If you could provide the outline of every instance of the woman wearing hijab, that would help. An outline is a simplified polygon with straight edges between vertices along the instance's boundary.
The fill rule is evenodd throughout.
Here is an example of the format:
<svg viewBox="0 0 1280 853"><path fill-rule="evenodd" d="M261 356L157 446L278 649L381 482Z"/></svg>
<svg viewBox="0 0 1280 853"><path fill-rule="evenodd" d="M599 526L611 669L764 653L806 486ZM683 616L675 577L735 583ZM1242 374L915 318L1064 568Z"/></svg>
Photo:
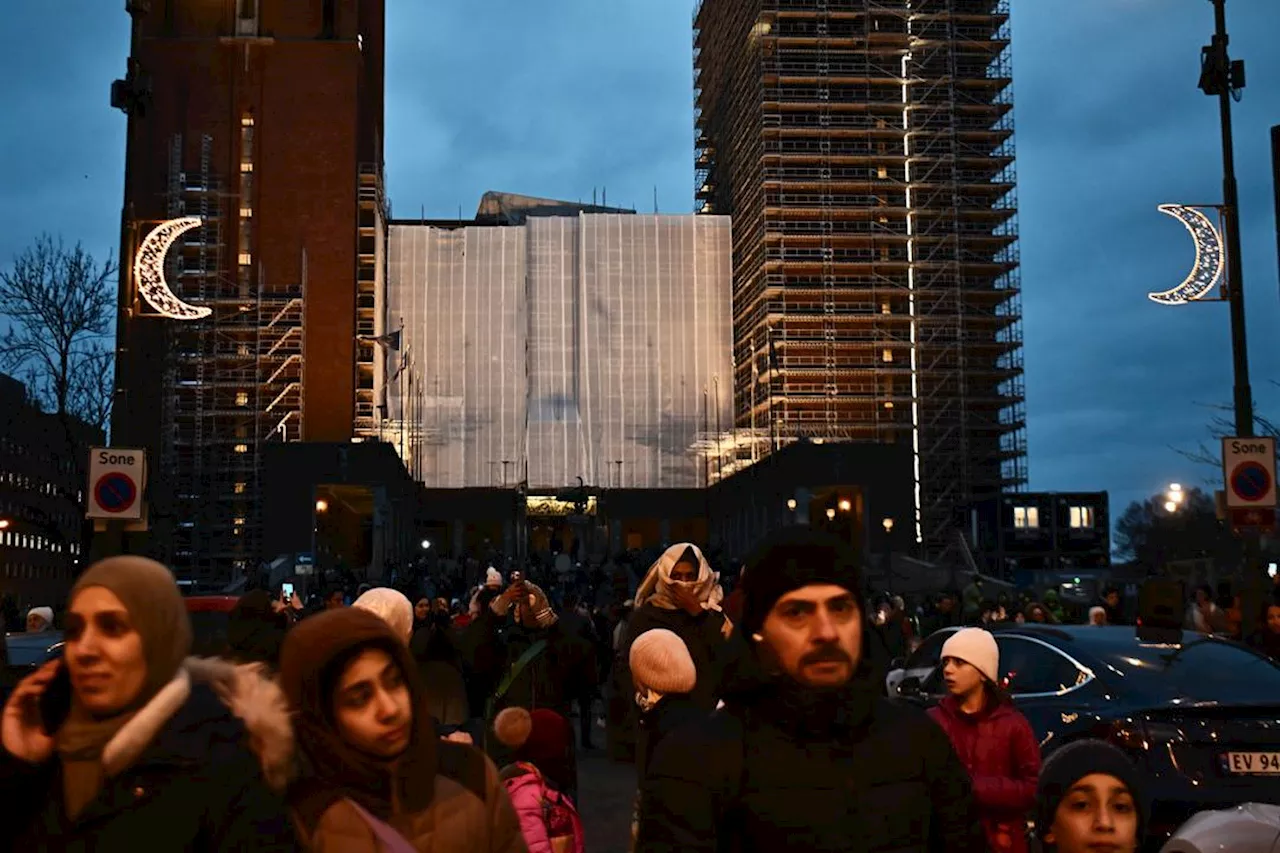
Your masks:
<svg viewBox="0 0 1280 853"><path fill-rule="evenodd" d="M183 851L291 850L297 848L282 799L263 781L266 775L279 790L288 779L277 746L288 743L289 729L284 701L272 684L248 673L242 682L233 668L194 668L184 660L191 645L191 628L182 598L170 571L145 557L122 556L100 561L85 571L72 590L65 622L65 658L46 665L19 685L4 708L0 757L0 796L6 817L0 849L25 850L69 849ZM263 762L249 749L250 742L262 747Z"/></svg>
<svg viewBox="0 0 1280 853"><path fill-rule="evenodd" d="M438 739L426 706L425 691L406 644L382 619L364 610L351 608L323 613L306 620L289 634L282 653L280 678L294 712L301 769L289 797L299 835L308 850L353 853L388 851L507 853L526 850L518 822L494 764L474 747Z"/></svg>
<svg viewBox="0 0 1280 853"><path fill-rule="evenodd" d="M685 644L697 670L697 684L689 697L707 712L715 708L725 662L725 650L732 625L719 607L723 594L716 576L698 547L686 542L669 547L653 565L640 585L635 600L635 609L629 619L617 663L629 697L635 694L629 667L630 648L635 639L647 631L658 628L673 631Z"/></svg>

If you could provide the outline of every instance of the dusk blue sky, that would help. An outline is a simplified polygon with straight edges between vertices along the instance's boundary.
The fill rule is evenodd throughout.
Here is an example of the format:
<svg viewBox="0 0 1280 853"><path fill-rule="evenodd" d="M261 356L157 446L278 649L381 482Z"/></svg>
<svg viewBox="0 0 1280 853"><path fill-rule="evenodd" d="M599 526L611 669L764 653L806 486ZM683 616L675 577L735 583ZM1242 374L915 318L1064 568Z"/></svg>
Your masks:
<svg viewBox="0 0 1280 853"><path fill-rule="evenodd" d="M1144 293L1176 284L1191 264L1192 246L1182 226L1154 210L1162 201L1215 202L1222 196L1216 101L1196 90L1199 51L1213 28L1208 0L1014 0L1013 36L1031 487L1044 490L1109 489L1114 511L1174 480L1205 485L1215 473L1178 455L1207 437L1208 405L1230 402L1229 320L1224 304L1166 308L1148 302ZM610 202L652 210L654 186L664 213L692 210L691 0L388 0L386 173L397 216L470 214L487 188L583 200L605 187ZM7 103L0 133L0 264L45 230L104 255L117 246L125 117L108 106L109 82L124 73L129 24L121 0L4 0L0 63ZM1235 116L1254 389L1260 411L1280 415L1280 306L1267 129L1280 121L1280 4L1272 0L1229 0L1233 56L1247 60L1249 86Z"/></svg>

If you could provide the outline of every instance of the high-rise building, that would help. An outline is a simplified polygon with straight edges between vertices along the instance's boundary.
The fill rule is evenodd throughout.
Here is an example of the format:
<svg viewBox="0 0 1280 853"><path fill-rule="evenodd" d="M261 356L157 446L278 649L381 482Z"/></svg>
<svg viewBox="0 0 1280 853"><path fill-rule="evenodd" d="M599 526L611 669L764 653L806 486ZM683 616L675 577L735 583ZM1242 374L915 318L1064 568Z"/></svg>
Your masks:
<svg viewBox="0 0 1280 853"><path fill-rule="evenodd" d="M700 0L694 22L697 197L703 212L733 217L735 390L739 431L770 447L802 438L910 444L914 458L915 536L926 554L937 554L952 540L957 507L1021 486L1026 478L1008 0Z"/></svg>
<svg viewBox="0 0 1280 853"><path fill-rule="evenodd" d="M382 181L384 0L151 0L130 0L132 47L127 76L112 87L112 103L128 113L120 304L113 444L149 450L150 550L194 578L225 576L267 555L260 554L260 475L264 446L271 442L342 442L373 431L373 343L360 340L373 335L385 206ZM190 216L199 221L158 227Z"/></svg>
<svg viewBox="0 0 1280 853"><path fill-rule="evenodd" d="M476 222L444 224L393 223L390 227L386 327L398 336L386 384L389 415L385 439L396 444L413 475L429 489L517 488L518 483L550 495L579 483L593 489L697 489L712 483L714 435L731 428L730 224L726 216L645 215L493 193L485 195Z"/></svg>

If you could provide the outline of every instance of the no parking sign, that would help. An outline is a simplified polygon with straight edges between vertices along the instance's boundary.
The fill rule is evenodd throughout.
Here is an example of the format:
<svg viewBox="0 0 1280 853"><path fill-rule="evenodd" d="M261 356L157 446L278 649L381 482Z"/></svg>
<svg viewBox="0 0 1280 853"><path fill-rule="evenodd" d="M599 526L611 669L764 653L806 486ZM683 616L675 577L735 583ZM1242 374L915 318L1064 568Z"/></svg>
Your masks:
<svg viewBox="0 0 1280 853"><path fill-rule="evenodd" d="M92 448L90 454L87 512L87 518L100 519L136 520L142 518L142 492L145 487L146 465L145 451L138 449L110 448Z"/></svg>

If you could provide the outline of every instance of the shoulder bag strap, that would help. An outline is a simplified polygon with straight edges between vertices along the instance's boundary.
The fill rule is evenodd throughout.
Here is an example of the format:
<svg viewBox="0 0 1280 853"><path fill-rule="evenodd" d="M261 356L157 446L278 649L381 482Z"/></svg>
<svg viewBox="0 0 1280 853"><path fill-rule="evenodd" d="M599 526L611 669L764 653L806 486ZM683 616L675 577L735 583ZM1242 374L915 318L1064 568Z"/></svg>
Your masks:
<svg viewBox="0 0 1280 853"><path fill-rule="evenodd" d="M372 831L382 853L416 853L414 846L392 826L374 816L353 799L347 797L346 802L350 804Z"/></svg>

